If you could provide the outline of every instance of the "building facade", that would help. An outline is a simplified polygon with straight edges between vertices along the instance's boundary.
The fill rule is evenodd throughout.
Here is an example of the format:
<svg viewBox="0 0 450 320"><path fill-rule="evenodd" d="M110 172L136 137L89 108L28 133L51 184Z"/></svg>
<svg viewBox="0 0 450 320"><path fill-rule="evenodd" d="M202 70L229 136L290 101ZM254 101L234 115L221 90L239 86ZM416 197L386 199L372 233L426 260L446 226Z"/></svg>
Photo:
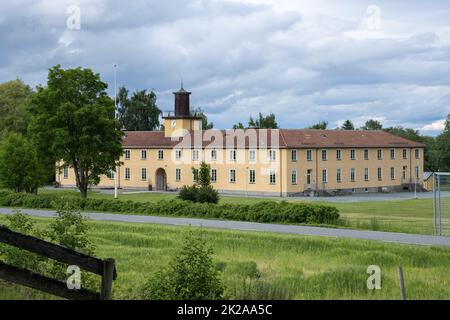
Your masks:
<svg viewBox="0 0 450 320"><path fill-rule="evenodd" d="M175 109L173 115L169 114L164 117L164 131L126 131L123 140L123 155L120 160L121 164L116 171L102 177L98 187L103 188L113 188L117 177L119 188L163 191L176 190L183 186L195 183L196 173L202 160L210 165L212 185L222 193L242 195L264 195L281 196L304 195L332 195L368 192L379 192L398 191L418 187L419 191L423 184L423 157L424 145L381 131L313 130L281 129L202 130L201 118L191 114L189 104L190 93L182 88L175 93ZM57 174L57 180L61 186L75 186L74 171L64 166Z"/></svg>

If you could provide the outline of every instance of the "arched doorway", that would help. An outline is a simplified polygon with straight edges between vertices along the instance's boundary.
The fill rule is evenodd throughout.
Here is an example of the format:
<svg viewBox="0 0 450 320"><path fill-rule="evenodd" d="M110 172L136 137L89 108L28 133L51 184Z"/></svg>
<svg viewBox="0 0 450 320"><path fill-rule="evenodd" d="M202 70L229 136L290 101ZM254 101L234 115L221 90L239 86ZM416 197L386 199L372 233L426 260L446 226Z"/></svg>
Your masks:
<svg viewBox="0 0 450 320"><path fill-rule="evenodd" d="M156 172L156 180L155 178L156 184L156 190L159 191L166 191L167 181L166 173L164 169L163 168L159 168Z"/></svg>

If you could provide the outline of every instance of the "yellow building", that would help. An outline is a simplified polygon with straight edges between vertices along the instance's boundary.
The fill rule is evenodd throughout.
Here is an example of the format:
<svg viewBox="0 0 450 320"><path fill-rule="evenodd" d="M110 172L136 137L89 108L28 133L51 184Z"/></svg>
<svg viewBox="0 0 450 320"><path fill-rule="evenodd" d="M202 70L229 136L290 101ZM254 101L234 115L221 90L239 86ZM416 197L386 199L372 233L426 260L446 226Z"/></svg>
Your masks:
<svg viewBox="0 0 450 320"><path fill-rule="evenodd" d="M314 130L280 129L202 130L201 118L191 115L189 104L190 93L181 88L175 94L175 109L173 115L169 114L164 117L164 131L126 131L123 141L123 154L117 178L119 187L127 189L176 190L184 185L191 185L196 181L191 168L198 168L202 160L210 165L212 182L215 189L228 194L287 196L298 195L333 195L366 192L384 192L411 189L416 184L421 188L423 184L423 155L424 145L381 131ZM75 186L75 181L73 171L65 168L56 175L61 186ZM104 188L113 188L115 183L115 172L103 177L97 187Z"/></svg>

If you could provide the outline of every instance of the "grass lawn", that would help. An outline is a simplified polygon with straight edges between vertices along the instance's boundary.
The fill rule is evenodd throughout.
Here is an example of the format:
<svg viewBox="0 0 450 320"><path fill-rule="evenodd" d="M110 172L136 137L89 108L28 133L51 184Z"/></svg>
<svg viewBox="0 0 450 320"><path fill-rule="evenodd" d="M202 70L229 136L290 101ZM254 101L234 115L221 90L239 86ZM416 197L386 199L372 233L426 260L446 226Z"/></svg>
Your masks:
<svg viewBox="0 0 450 320"><path fill-rule="evenodd" d="M229 231L206 229L204 235L207 241L214 249L214 259L223 268L222 279L226 287L228 296L240 298L270 299L274 298L287 299L400 299L397 275L397 265L403 265L408 299L448 299L450 295L450 274L447 269L450 264L450 249L381 243L372 241L348 240L320 237L285 235L266 233ZM91 238L97 247L96 254L101 257L114 257L117 263L118 278L115 282L113 294L115 299L131 299L139 297L138 290L148 277L160 267L166 265L170 257L178 247L182 236L187 228L152 225L89 221ZM0 282L0 299L37 298L45 298L46 295ZM366 270L369 265L379 265L382 272L382 289L373 291L366 288L367 275ZM257 280L243 277L250 262L255 262L262 276ZM41 228L49 219L33 218ZM0 216L0 224L6 217Z"/></svg>
<svg viewBox="0 0 450 320"><path fill-rule="evenodd" d="M373 201L354 203L343 203L323 202L322 204L332 205L337 207L343 219L343 223L342 227L357 229L400 232L423 234L433 234L433 205L431 199L413 199L409 200L389 201ZM161 200L168 200L176 198L176 194L158 193L138 193L134 194L124 194L119 196L120 201L130 200L135 201L149 202ZM280 199L274 198L263 199L259 198L241 197L228 197L222 196L219 203L245 203L250 204L261 201L280 201ZM67 190L41 190L40 193L57 193L78 196L77 191ZM88 196L94 198L103 198L112 199L112 195L102 194L97 191L92 191ZM295 199L290 201L308 201ZM443 220L450 226L450 221ZM315 201L312 203L321 203Z"/></svg>

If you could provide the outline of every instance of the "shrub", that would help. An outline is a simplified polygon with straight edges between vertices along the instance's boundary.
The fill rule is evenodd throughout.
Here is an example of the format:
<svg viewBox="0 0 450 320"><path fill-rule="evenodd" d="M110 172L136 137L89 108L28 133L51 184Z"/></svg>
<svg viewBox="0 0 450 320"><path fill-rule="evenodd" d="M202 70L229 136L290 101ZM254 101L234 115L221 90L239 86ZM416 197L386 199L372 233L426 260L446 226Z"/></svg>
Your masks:
<svg viewBox="0 0 450 320"><path fill-rule="evenodd" d="M201 187L197 189L197 195L196 202L205 203L212 203L217 204L219 200L219 196L218 193L213 187L209 186L201 186Z"/></svg>
<svg viewBox="0 0 450 320"><path fill-rule="evenodd" d="M178 196L181 200L196 202L197 198L197 186L195 185L191 185L193 186L183 186L180 190Z"/></svg>
<svg viewBox="0 0 450 320"><path fill-rule="evenodd" d="M221 298L224 290L217 270L214 266L212 259L213 250L206 243L202 236L197 236L191 231L189 231L180 250L174 257L167 268L159 271L146 283L142 289L142 296L144 299L161 300L188 300L211 299L217 299Z"/></svg>
<svg viewBox="0 0 450 320"><path fill-rule="evenodd" d="M306 203L298 203L282 201L261 201L254 204L217 204L213 203L175 200L164 200L152 202L119 201L111 199L84 199L74 196L62 197L55 194L51 195L36 195L20 193L4 192L0 191L0 205L12 207L44 208L55 209L62 205L69 203L74 207L83 210L149 215L198 217L203 218L210 218L268 223L315 224L335 224L339 222L338 208L331 206ZM207 191L201 196L208 197L209 201L218 200L214 196L215 190ZM203 187L195 187L198 191ZM193 187L186 187L187 191Z"/></svg>

